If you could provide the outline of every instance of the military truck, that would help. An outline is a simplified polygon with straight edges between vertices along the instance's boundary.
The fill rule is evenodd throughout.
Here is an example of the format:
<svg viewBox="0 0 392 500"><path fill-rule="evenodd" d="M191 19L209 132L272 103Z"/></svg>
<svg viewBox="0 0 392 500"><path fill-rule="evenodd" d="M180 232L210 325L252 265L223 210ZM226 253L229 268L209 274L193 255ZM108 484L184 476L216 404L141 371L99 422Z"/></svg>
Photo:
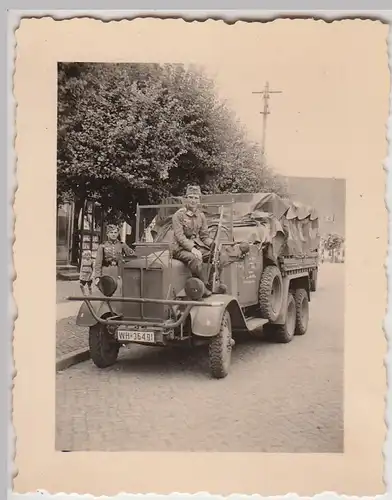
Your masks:
<svg viewBox="0 0 392 500"><path fill-rule="evenodd" d="M206 279L210 284L213 294L205 298L203 281L193 277L185 265L172 257L171 247L173 239L172 216L181 204L180 198L170 198L159 205L137 206L135 256L125 259L120 268L120 280L116 281L109 277L100 278L99 295L68 297L69 300L83 301L75 323L89 328L89 345L92 362L99 368L109 367L116 362L121 346L131 343L165 347L183 345L208 347L210 371L213 378L225 378L229 372L232 350L239 336L252 335L281 343L290 343L296 335L303 335L307 331L309 319L309 303L317 282L319 234L317 213L313 208L291 202L272 193L205 195L201 201L211 236L214 242L209 261L203 264Z"/></svg>

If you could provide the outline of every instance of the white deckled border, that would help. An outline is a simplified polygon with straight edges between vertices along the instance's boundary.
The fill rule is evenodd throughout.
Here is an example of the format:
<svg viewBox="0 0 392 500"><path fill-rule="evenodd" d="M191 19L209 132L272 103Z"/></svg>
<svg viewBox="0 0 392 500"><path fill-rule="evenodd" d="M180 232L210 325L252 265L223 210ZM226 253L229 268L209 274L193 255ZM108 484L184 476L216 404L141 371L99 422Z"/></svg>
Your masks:
<svg viewBox="0 0 392 500"><path fill-rule="evenodd" d="M390 115L388 126L389 154L388 159L385 163L385 167L388 172L388 187L386 195L388 210L390 211L392 207L392 185L390 172L392 165L391 151L392 131L392 119ZM14 165L15 157L12 150L13 144L13 138L10 133L9 142L9 168L13 178L9 182L10 202L12 206L14 193L16 186L14 174ZM67 495L60 493L53 495L49 495L43 491L38 491L35 493L23 494L31 498L44 498L55 497L59 499L82 497L89 498L93 498L93 495ZM392 325L392 299L390 293L388 296L388 314L385 320L385 327L388 338L391 339ZM392 471L391 449L392 441L391 435L388 428L388 435L384 449L384 453L389 465L384 467L387 473L388 470ZM178 493L174 493L169 496L174 499L190 497L203 498L223 498L216 495L212 496L207 493L202 492L193 495ZM392 285L392 281L391 268L392 264L391 251L392 243L390 239L389 243L388 276L388 280L389 290ZM137 495L119 493L116 497L118 500L140 498L141 494ZM388 425L391 421L392 409L391 398L389 395L388 400L388 411L386 415L386 421ZM317 496L326 499L335 499L338 495L332 492L327 492ZM392 68L392 37L390 32L389 41L389 60L390 68ZM148 494L142 496L153 499L168 498L164 495ZM12 241L12 235L14 227L13 213L10 217L12 221L10 231L10 241ZM12 318L14 321L16 317L17 306L14 301L13 305ZM232 494L230 498L249 498L250 496L238 494ZM392 384L392 379L391 370L389 367L388 374L388 378L389 388ZM73 16L73 14L65 11L61 13L61 18ZM384 477L389 487L391 477L391 472ZM391 366L391 350L389 347L387 363ZM45 15L57 17L58 13L45 12ZM285 498L294 498L299 497L294 493L285 496ZM98 16L97 12L93 12L93 17L98 18L105 18L102 14ZM13 460L13 450L10 450L9 455L10 464ZM10 113L10 127L13 127L13 113ZM250 495L254 498L277 498L275 497L261 497L258 495ZM11 266L12 270L10 274L13 281L14 278L14 272L12 264ZM227 17L231 20L236 14L232 12ZM329 12L325 19L331 18L334 14ZM389 229L392 230L392 222L389 216ZM14 51L13 43L10 43L10 51ZM317 17L323 18L322 13L318 11ZM42 13L36 12L33 15L39 17ZM23 495L13 494L14 499ZM12 90L11 74L8 79L11 80L10 86ZM84 12L83 15L92 15L88 12ZM123 13L117 13L117 17L123 15ZM14 441L15 438L11 436L10 441ZM202 17L199 10L197 16ZM339 17L345 15L339 12ZM391 109L392 107L392 92L391 94ZM12 41L12 32L9 37ZM114 498L112 497L100 497L103 498ZM187 17L193 14L188 13ZM12 100L11 93L9 98ZM307 13L301 13L303 16ZM10 338L12 339L12 330Z"/></svg>

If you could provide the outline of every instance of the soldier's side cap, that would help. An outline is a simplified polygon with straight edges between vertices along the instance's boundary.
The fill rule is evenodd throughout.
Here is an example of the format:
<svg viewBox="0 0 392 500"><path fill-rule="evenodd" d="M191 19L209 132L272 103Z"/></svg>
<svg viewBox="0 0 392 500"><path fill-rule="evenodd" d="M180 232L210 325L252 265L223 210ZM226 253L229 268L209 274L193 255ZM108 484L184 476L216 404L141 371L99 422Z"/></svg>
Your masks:
<svg viewBox="0 0 392 500"><path fill-rule="evenodd" d="M117 231L120 229L114 224L108 224L106 230L107 234L108 233L112 231Z"/></svg>
<svg viewBox="0 0 392 500"><path fill-rule="evenodd" d="M188 185L186 191L186 196L194 194L200 196L201 196L201 190L199 186L197 185Z"/></svg>

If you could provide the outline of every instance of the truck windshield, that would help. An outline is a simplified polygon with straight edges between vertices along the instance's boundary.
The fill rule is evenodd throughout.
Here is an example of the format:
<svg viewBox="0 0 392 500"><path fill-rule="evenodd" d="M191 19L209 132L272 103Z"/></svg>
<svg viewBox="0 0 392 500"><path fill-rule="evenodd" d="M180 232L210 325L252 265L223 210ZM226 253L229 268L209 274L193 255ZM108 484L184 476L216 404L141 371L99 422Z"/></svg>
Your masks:
<svg viewBox="0 0 392 500"><path fill-rule="evenodd" d="M172 217L177 210L183 207L179 202L178 204L144 205L137 206L136 221L136 236L135 243L140 244L169 243L173 242ZM230 242L233 238L233 203L203 203L200 208L206 216L210 234L213 238L216 232L220 218L220 213L222 209L222 223L221 240Z"/></svg>

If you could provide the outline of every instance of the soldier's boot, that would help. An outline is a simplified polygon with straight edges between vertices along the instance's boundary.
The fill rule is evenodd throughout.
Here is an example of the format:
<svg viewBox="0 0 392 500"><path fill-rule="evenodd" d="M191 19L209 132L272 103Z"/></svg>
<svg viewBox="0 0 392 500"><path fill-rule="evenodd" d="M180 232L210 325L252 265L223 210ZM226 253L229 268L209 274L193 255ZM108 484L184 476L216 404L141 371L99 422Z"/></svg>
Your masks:
<svg viewBox="0 0 392 500"><path fill-rule="evenodd" d="M203 275L202 262L197 259L196 259L189 263L189 269L191 270L192 276L197 278L201 280L203 282L204 286L204 292L203 297L208 297L212 295L212 292L208 289L209 284L205 282L204 276Z"/></svg>

